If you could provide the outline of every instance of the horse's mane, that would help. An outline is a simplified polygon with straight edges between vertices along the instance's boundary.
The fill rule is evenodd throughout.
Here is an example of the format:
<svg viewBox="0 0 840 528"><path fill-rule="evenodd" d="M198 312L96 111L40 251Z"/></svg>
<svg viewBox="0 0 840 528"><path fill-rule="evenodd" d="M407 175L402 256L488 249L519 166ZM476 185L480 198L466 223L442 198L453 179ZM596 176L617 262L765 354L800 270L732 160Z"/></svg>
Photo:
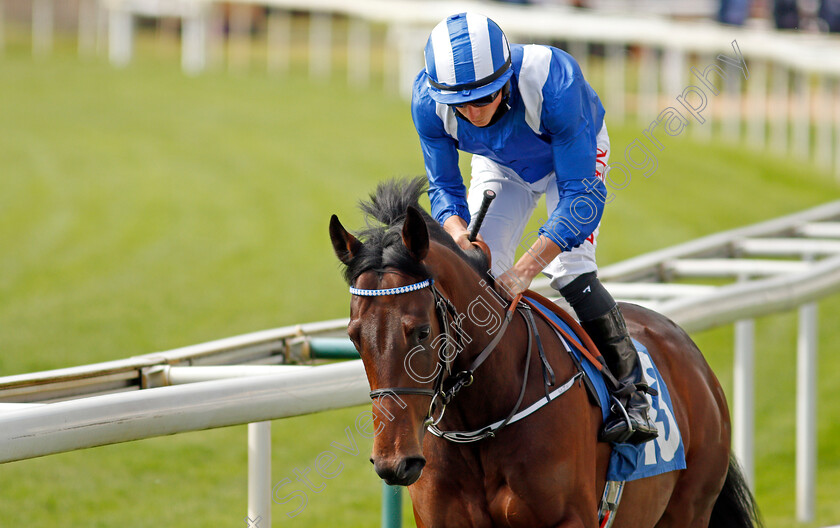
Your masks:
<svg viewBox="0 0 840 528"><path fill-rule="evenodd" d="M391 267L421 278L427 278L431 275L424 265L412 258L402 241L401 231L407 208L411 205L420 212L428 228L430 239L446 246L460 256L481 275L487 277L488 266L487 259L482 251L464 252L436 220L432 218L419 204L419 199L426 190L426 177L422 177L393 179L379 183L367 201L360 201L359 207L365 213L367 228L356 234L357 238L363 242L362 249L344 269L345 279L352 284L363 273L370 270L381 272L386 268Z"/></svg>

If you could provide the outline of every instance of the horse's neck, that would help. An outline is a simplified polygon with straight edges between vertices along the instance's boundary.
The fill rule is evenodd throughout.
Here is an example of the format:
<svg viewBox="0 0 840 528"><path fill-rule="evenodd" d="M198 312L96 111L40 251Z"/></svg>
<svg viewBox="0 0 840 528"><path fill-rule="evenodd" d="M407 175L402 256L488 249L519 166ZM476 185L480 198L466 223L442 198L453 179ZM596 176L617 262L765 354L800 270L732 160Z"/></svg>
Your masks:
<svg viewBox="0 0 840 528"><path fill-rule="evenodd" d="M454 306L457 312L447 324L445 331L451 335L458 350L453 366L464 370L469 369L475 359L493 340L498 332L504 329L504 320L508 304L500 295L493 290L488 278L483 278L465 262L445 252L438 256L436 269L439 290Z"/></svg>
<svg viewBox="0 0 840 528"><path fill-rule="evenodd" d="M504 332L497 344L487 358L474 372L474 380L471 390L465 390L461 401L457 402L461 407L469 410L471 415L480 423L470 424L479 427L506 416L513 409L525 379L524 374L525 358L527 354L527 328L520 314L515 314L507 328L503 328L503 311L499 316L502 322L494 328L475 328L471 334L481 337L465 348L460 366L471 365L477 356L481 354L499 332ZM484 417L475 414L480 408L485 412Z"/></svg>

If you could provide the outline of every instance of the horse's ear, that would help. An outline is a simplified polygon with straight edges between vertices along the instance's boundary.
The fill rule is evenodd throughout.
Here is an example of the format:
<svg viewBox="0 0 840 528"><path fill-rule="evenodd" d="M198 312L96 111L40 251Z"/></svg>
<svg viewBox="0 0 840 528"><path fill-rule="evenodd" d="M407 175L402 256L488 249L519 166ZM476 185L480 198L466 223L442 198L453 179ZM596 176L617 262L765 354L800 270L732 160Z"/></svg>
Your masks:
<svg viewBox="0 0 840 528"><path fill-rule="evenodd" d="M406 215L402 230L402 240L412 256L415 260L420 261L426 257L429 247L429 235L427 226L420 212L411 205L407 209Z"/></svg>
<svg viewBox="0 0 840 528"><path fill-rule="evenodd" d="M346 265L350 265L349 264L362 248L362 243L352 235L345 230L336 215L332 215L330 222L329 231L334 250L339 260Z"/></svg>

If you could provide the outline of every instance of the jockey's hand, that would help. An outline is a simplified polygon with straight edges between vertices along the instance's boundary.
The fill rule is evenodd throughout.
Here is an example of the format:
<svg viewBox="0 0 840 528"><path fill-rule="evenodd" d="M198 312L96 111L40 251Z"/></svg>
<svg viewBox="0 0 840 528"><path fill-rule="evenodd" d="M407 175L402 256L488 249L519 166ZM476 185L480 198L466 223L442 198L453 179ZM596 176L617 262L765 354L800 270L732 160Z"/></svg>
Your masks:
<svg viewBox="0 0 840 528"><path fill-rule="evenodd" d="M472 244L469 240L469 234L468 230L458 234L452 237L463 251L467 251L473 248Z"/></svg>
<svg viewBox="0 0 840 528"><path fill-rule="evenodd" d="M455 241L462 250L467 251L478 249L469 239L469 231L467 223L463 218L452 215L444 221L443 227ZM478 234L477 239L483 241L482 236Z"/></svg>
<svg viewBox="0 0 840 528"><path fill-rule="evenodd" d="M508 301L512 301L517 295L525 291L530 285L534 276L530 277L517 272L515 265L495 279L496 287L497 291L505 297Z"/></svg>

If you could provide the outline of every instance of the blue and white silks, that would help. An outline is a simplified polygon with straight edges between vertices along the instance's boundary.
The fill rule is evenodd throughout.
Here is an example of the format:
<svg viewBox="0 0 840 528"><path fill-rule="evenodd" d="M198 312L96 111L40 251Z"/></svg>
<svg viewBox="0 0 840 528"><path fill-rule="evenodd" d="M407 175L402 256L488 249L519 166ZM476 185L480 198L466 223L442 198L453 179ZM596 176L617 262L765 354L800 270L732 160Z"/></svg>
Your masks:
<svg viewBox="0 0 840 528"><path fill-rule="evenodd" d="M415 78L412 99L412 117L420 140L428 179L432 216L441 224L450 216L457 215L470 222L470 215L466 200L466 191L458 164L458 150L479 155L511 169L526 182L534 183L554 173L560 201L539 231L562 247L578 247L600 223L607 189L596 171L597 135L603 124L605 111L597 95L584 78L577 63L564 51L549 46L511 44L510 49L512 76L510 80L509 110L494 124L484 127L475 126L465 119L459 119L452 108L433 99L425 70ZM567 225L573 217L577 225Z"/></svg>

